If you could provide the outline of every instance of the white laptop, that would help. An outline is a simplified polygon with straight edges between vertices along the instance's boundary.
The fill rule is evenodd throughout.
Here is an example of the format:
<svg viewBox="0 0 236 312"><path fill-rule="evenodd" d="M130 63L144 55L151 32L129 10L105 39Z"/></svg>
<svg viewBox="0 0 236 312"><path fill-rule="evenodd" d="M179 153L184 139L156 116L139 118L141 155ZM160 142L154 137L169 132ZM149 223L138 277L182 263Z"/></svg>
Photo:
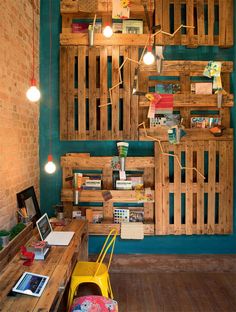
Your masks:
<svg viewBox="0 0 236 312"><path fill-rule="evenodd" d="M70 242L74 234L74 232L70 231L53 231L47 214L45 213L36 223L41 239L45 241L50 245L67 246Z"/></svg>

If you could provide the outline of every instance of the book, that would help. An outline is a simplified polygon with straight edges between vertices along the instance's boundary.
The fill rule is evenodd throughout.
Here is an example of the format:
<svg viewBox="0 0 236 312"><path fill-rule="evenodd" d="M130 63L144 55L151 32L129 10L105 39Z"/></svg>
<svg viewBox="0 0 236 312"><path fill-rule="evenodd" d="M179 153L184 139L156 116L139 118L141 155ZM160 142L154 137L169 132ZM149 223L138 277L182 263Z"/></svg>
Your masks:
<svg viewBox="0 0 236 312"><path fill-rule="evenodd" d="M137 188L142 189L144 186L143 177L141 176L129 176L128 175L127 180L132 182L132 189L136 189Z"/></svg>
<svg viewBox="0 0 236 312"><path fill-rule="evenodd" d="M114 219L114 223L130 222L129 221L129 209L127 208L117 208L115 209L114 210L113 215Z"/></svg>
<svg viewBox="0 0 236 312"><path fill-rule="evenodd" d="M181 88L180 85L181 84L159 83L155 85L155 92L161 94L173 94L180 93Z"/></svg>
<svg viewBox="0 0 236 312"><path fill-rule="evenodd" d="M198 82L194 83L191 83L191 92L197 94L212 94L212 82Z"/></svg>
<svg viewBox="0 0 236 312"><path fill-rule="evenodd" d="M46 248L43 252L34 252L35 256L34 259L37 260L45 260L50 250L50 247Z"/></svg>
<svg viewBox="0 0 236 312"><path fill-rule="evenodd" d="M113 33L120 33L121 35L123 27L123 23L121 22L122 23L116 22L112 24L112 27Z"/></svg>
<svg viewBox="0 0 236 312"><path fill-rule="evenodd" d="M132 188L132 181L117 180L116 183L116 189L119 190L131 190Z"/></svg>
<svg viewBox="0 0 236 312"><path fill-rule="evenodd" d="M144 211L138 210L130 210L129 213L129 222L144 222Z"/></svg>
<svg viewBox="0 0 236 312"><path fill-rule="evenodd" d="M155 114L154 118L150 118L150 128L152 128L158 126L164 126L171 127L180 125L181 119L181 118L180 114L173 114L169 113L171 114Z"/></svg>
<svg viewBox="0 0 236 312"><path fill-rule="evenodd" d="M221 125L221 117L192 117L191 120L191 128L207 128L209 129L214 127L217 126Z"/></svg>
<svg viewBox="0 0 236 312"><path fill-rule="evenodd" d="M31 242L30 242L28 246L27 245L27 250L31 252L38 251L42 251L48 247L48 245L46 241L41 241L35 240Z"/></svg>
<svg viewBox="0 0 236 312"><path fill-rule="evenodd" d="M86 22L76 22L71 24L72 32L73 33L88 33L88 29L89 25L92 25L92 23ZM97 33L101 33L101 30L102 26L100 22L96 22L94 29L94 32Z"/></svg>
<svg viewBox="0 0 236 312"><path fill-rule="evenodd" d="M101 180L86 180L85 184L83 186L82 184L82 189L87 190L101 190Z"/></svg>
<svg viewBox="0 0 236 312"><path fill-rule="evenodd" d="M50 250L50 246L44 241L32 241L26 248L28 252L33 252L35 255L34 259L37 260L44 260L48 254Z"/></svg>

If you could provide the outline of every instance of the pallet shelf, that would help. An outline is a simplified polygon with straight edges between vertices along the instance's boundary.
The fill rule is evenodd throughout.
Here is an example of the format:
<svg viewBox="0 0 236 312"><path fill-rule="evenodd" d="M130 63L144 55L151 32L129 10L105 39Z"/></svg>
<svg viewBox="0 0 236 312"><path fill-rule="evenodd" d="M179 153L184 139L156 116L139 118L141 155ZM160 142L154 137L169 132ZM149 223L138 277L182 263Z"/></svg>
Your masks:
<svg viewBox="0 0 236 312"><path fill-rule="evenodd" d="M94 45L95 47L110 46L119 46L123 45L130 46L138 46L140 47L145 46L148 41L149 35L147 34L113 34L111 38L106 38L100 33L95 33L94 36ZM88 34L86 33L66 33L60 35L60 42L61 46L68 46L66 45L75 46L88 46Z"/></svg>
<svg viewBox="0 0 236 312"><path fill-rule="evenodd" d="M225 129L223 132L222 136L218 137L212 136L214 135L210 133L209 129L201 129L197 128L199 129L184 129L185 133L186 131L186 136L185 136L181 138L181 142L192 141L207 141L211 140L216 141L232 141L233 139L233 129ZM168 135L165 127L155 127L153 128L139 129L139 140L142 141L150 141L150 137L149 139L146 135L156 138L164 142L168 142Z"/></svg>
<svg viewBox="0 0 236 312"><path fill-rule="evenodd" d="M93 19L95 11L103 26L106 21L111 21L111 1L100 1L83 2L76 0L61 0L62 25L60 59L60 140L150 140L146 135L160 139L165 153L177 155L182 166L196 168L206 176L205 180L199 177L194 170L181 170L173 157L162 155L158 142L154 143L154 157L127 157L126 170L144 169L145 187L151 187L155 197L155 204L144 204L145 220L145 234L167 235L172 234L228 234L232 232L233 208L232 200L233 194L233 131L230 127L230 109L234 104L234 97L230 89L230 76L233 70L233 62L222 61L221 75L223 88L227 93L223 97L222 106L218 108L217 95L199 95L191 93L191 82L201 80L207 61L164 61L161 74L157 73L156 66L140 66L138 79L144 93L151 92L159 80L165 83L179 83L182 91L174 96L174 110L179 112L184 121L185 130L187 134L178 145L169 145L166 130L158 127L149 129L147 114L149 104L145 97L132 94L134 77L137 64L133 62L126 62L120 75L119 68L125 58L138 61L140 53L148 39L147 23L144 16L143 1L139 0L132 1L131 18L142 18L144 22L144 35L115 34L108 40L100 34L95 34L94 47L88 47L88 34L71 33L72 20L79 17ZM154 17L151 23L160 26L163 31L171 33L182 24L194 26L194 29L181 29L174 37L159 33L155 38L155 45L185 45L189 47L210 46L229 47L233 46L233 0L153 0L148 8L149 15ZM95 234L106 234L113 225L120 231L120 226L112 223L113 205L121 200L127 203L136 200L134 191L121 191L112 190L112 171L110 167L111 157L91 157L71 154L61 158L63 173L63 185L61 197L69 216L73 209L73 192L65 178L72 175L74 170L96 168L103 171L103 185L105 190L110 190L114 198L108 202L104 202L100 191L82 191L80 199L91 203L95 200L103 204L101 208L105 213L103 224L89 224L89 232ZM190 129L190 121L194 111L200 111L208 110L220 116L225 129L221 137L215 137L206 129ZM110 101L109 89L120 82L122 76L123 83L112 91L112 105L107 105ZM146 131L138 126L144 122L146 126ZM86 10L90 5L96 9Z"/></svg>
<svg viewBox="0 0 236 312"><path fill-rule="evenodd" d="M143 203L144 219L144 235L166 235L173 234L177 235L184 234L188 235L197 234L232 234L233 208L232 200L233 196L233 138L226 140L222 137L218 140L202 140L182 142L178 145L172 145L166 142L162 142L164 153L171 153L178 156L183 167L191 168L195 166L206 178L204 179L191 169L181 170L174 158L160 153L159 143L154 143L155 157L127 157L126 166L127 171L133 170L135 171L142 170L143 174L145 187L152 187L155 203L147 202ZM101 224L89 224L89 233L94 234L107 234L111 228L116 227L120 232L120 224L113 224L113 211L115 203L137 203L136 195L134 190L112 190L112 180L111 157L93 157L77 154L70 154L61 157L61 164L63 172L63 185L61 193L61 200L64 204L66 215L71 217L73 209L79 208L73 205L73 190L66 178L72 175L75 170L102 170L104 189L111 190L112 200L104 201L101 190L82 190L80 196L80 204L86 203L85 207L103 210L104 219ZM102 206L96 206L95 203L102 203Z"/></svg>
<svg viewBox="0 0 236 312"><path fill-rule="evenodd" d="M147 116L149 102L145 97L131 94L134 71L137 64L126 62L123 69L123 84L112 92L113 106L105 106L109 101L108 71L110 59L112 81L113 85L119 82L118 68L122 58L129 57L138 60L138 48L122 46L96 48L64 46L61 49L61 72L60 121L60 134L62 140L142 140L142 130L138 130L138 124L145 122L147 129L149 123ZM152 65L148 71L146 66L141 66L139 77L143 89L146 93L157 83L158 78L162 77L162 83L169 82L170 77L175 78L170 83L180 83L181 93L174 95L174 109L179 111L184 120L184 125L188 129L190 125L191 112L195 110L207 110L214 111L222 118L222 123L226 128L230 128L230 109L234 104L234 96L230 92L230 75L233 70L233 63L229 61L222 62L222 83L227 95L223 95L222 108L217 108L217 95L203 95L191 94L190 87L192 79L203 77L203 71L208 62L204 61L164 61L162 73L158 75ZM85 70L88 63L89 70Z"/></svg>
<svg viewBox="0 0 236 312"><path fill-rule="evenodd" d="M205 175L205 180L192 170L181 170L177 163L172 159L172 164L169 158L161 154L158 144L155 144L155 186L155 201L156 205L155 210L156 221L155 219L156 234L162 235L173 234L178 235L185 234L189 235L196 234L227 234L232 233L233 227L233 166L233 140L229 141L213 141L215 140L203 141L194 142L187 142L177 145L163 144L164 151L173 153L181 159L181 155L184 153L185 159L182 165L189 168L195 167Z"/></svg>
<svg viewBox="0 0 236 312"><path fill-rule="evenodd" d="M148 12L150 17L154 16L154 25L160 25L162 30L167 33L172 33L182 24L196 27L193 29L187 29L179 32L174 36L170 37L161 33L157 35L155 40L157 45L186 45L190 47L205 46L233 47L233 0L212 0L208 1L200 0L196 1L192 0L157 0L151 1L151 6L149 1L134 0L131 4L131 14L130 18L142 18L146 24L143 4L147 5ZM70 0L61 0L62 29L62 33L67 33L71 22L72 18L93 18L95 13L98 17L103 19L102 24L109 19L111 22L112 1L88 1L84 4L78 1ZM70 44L76 44L76 37L67 37L61 36L62 42ZM123 45L122 37L120 37L120 45ZM94 7L91 11L89 7ZM151 24L153 22L151 17Z"/></svg>
<svg viewBox="0 0 236 312"><path fill-rule="evenodd" d="M222 62L221 75L223 89L228 93L222 97L222 103L221 107L218 107L217 98L216 94L209 95L195 94L191 94L191 84L195 81L205 81L206 79L203 75L204 68L209 63L205 61L184 61L164 61L161 73L157 74L155 66L151 66L149 67L142 65L140 69L140 79L142 82L143 89L147 92L157 84L159 83L166 84L172 83L180 85L180 93L174 94L173 97L173 107L175 111L179 112L183 120L183 124L187 130L187 134L194 133L190 127L190 121L191 117L194 117L193 112L199 111L199 115L201 115L201 111L210 111L213 117L213 113L219 115L221 118L222 124L226 129L230 128L230 109L234 104L234 95L230 93L230 75L233 70L233 62L227 61ZM149 126L149 121L147 117L149 102L144 96L139 96L139 124L145 122L147 129ZM147 130L150 132L158 134L160 128L156 127L156 129ZM139 129L139 139L143 141L143 130ZM206 138L209 137L209 132L205 130ZM201 137L204 137L204 132L201 132ZM208 77L209 82L212 81Z"/></svg>
<svg viewBox="0 0 236 312"><path fill-rule="evenodd" d="M64 204L67 216L71 217L73 209L78 209L78 206L73 204L73 190L69 182L66 181L66 178L73 175L74 171L85 170L98 170L102 172L103 190L81 190L80 195L80 203L85 203L90 208L99 209L103 210L103 220L101 224L89 224L89 232L95 234L103 234L108 233L111 227L116 227L120 232L120 224L113 224L113 209L117 203L121 204L128 208L130 204L138 204L137 196L135 190L113 190L113 171L111 167L111 163L112 157L91 157L84 154L82 158L80 154L69 154L60 158L63 171L63 187L61 193L61 200ZM126 160L126 169L130 172L142 172L145 187L149 187L153 190L152 193L154 199L154 157L128 157ZM154 202L144 202L142 207L138 207L144 211L144 233L147 235L154 235ZM112 197L109 201L105 201L102 195L104 190L110 190ZM102 203L102 207L95 205L98 203ZM137 208L132 205L132 209ZM85 207L81 206L82 210Z"/></svg>

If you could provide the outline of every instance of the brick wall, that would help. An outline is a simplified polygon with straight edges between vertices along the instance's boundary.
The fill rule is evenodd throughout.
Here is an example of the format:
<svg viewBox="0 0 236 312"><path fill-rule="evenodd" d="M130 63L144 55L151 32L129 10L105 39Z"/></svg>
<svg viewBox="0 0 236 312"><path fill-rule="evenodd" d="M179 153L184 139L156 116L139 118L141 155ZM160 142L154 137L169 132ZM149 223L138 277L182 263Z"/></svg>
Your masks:
<svg viewBox="0 0 236 312"><path fill-rule="evenodd" d="M0 229L5 228L9 229L16 224L16 212L17 206L16 193L32 185L34 186L38 197L39 193L39 147L38 143L39 133L39 103L30 103L27 99L25 94L29 86L32 70L32 0L1 0L0 3L0 103ZM35 48L36 78L38 82L38 67L39 13L39 0L35 0Z"/></svg>

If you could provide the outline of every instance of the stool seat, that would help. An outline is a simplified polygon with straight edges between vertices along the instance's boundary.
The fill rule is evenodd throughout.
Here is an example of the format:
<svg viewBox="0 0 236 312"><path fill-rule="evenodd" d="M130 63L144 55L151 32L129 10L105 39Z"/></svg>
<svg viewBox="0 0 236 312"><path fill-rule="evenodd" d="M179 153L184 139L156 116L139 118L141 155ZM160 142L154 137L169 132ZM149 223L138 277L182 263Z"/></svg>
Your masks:
<svg viewBox="0 0 236 312"><path fill-rule="evenodd" d="M76 265L73 272L73 276L81 276L86 277L86 276L90 277L94 275L98 268L97 275L103 275L107 273L107 265L102 263L99 267L99 263L95 262L88 262L78 261Z"/></svg>

